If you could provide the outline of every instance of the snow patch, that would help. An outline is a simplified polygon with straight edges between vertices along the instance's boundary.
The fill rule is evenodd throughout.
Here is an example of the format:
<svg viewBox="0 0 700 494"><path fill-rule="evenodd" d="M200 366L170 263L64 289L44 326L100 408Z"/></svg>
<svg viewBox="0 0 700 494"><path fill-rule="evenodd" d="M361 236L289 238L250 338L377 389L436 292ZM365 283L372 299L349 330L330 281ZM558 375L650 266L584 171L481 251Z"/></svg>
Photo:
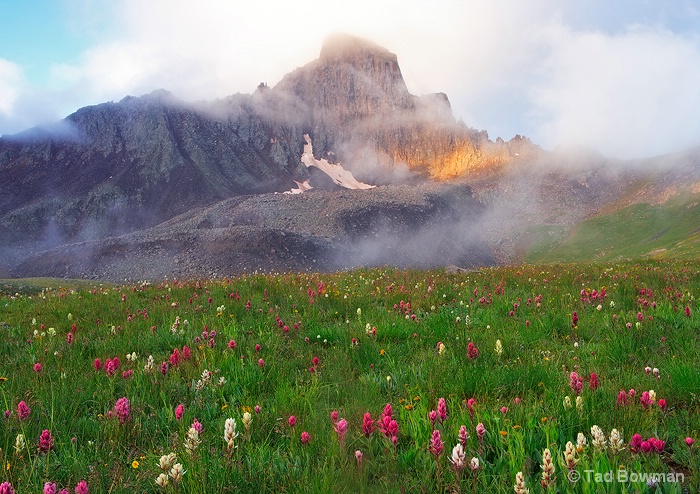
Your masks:
<svg viewBox="0 0 700 494"><path fill-rule="evenodd" d="M300 194L308 190L313 189L313 186L311 186L309 180L303 181L305 182L299 182L295 180L294 182L297 184L297 188L293 188L289 191L285 191L284 194Z"/></svg>
<svg viewBox="0 0 700 494"><path fill-rule="evenodd" d="M345 169L341 165L331 164L325 159L318 160L313 157L313 149L311 139L309 135L305 133L304 138L306 142L304 146L304 151L301 158L301 162L308 167L314 166L324 172L332 179L335 184L348 189L370 189L376 186L370 185L359 181L355 179L351 172Z"/></svg>

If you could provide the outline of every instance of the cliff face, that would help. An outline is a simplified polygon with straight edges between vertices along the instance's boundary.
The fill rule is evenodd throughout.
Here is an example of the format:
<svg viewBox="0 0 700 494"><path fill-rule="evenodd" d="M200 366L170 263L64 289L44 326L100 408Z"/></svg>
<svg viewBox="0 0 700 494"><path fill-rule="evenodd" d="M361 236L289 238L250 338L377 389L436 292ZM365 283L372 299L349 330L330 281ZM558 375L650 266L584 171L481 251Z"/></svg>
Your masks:
<svg viewBox="0 0 700 494"><path fill-rule="evenodd" d="M537 155L540 150L522 137L508 143L503 141L491 142L486 133L473 130L455 120L447 96L442 93L418 97L410 94L403 79L396 55L371 42L346 35L335 35L325 41L319 58L287 75L272 90L275 94L291 96L300 102L299 106L306 109L306 118L312 127L314 143L321 156L334 155L352 169L368 179L381 180L381 176L401 165L435 179L448 179L479 169Z"/></svg>

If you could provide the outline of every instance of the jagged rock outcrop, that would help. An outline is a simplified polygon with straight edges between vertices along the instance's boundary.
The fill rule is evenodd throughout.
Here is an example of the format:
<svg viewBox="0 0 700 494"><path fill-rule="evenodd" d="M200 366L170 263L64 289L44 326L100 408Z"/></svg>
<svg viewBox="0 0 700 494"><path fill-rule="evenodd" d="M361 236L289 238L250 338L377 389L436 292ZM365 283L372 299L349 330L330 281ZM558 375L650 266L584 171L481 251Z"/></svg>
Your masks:
<svg viewBox="0 0 700 494"><path fill-rule="evenodd" d="M306 120L310 123L315 146L321 157L336 156L362 179L378 181L395 178L397 167L422 174L434 179L450 179L475 170L533 157L540 150L528 140L519 136L507 143L502 140L490 141L486 132L472 129L454 119L447 95L443 93L421 96L410 94L403 79L396 55L369 41L346 35L336 35L326 39L319 58L285 76L271 91L278 94L291 95L299 102L297 107L306 109Z"/></svg>

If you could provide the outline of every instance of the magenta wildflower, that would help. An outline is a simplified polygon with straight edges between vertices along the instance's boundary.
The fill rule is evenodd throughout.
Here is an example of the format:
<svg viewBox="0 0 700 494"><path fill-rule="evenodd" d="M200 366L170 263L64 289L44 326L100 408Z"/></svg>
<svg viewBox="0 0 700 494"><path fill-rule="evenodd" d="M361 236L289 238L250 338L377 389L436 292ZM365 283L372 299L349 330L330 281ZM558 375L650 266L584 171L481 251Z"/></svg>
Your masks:
<svg viewBox="0 0 700 494"><path fill-rule="evenodd" d="M310 441L310 435L307 431L303 431L301 434L300 439L302 444L308 444Z"/></svg>
<svg viewBox="0 0 700 494"><path fill-rule="evenodd" d="M476 432L479 440L481 443L486 432L485 426L480 422L476 427Z"/></svg>
<svg viewBox="0 0 700 494"><path fill-rule="evenodd" d="M441 454L443 450L444 443L441 439L439 430L435 429L433 431L429 447L429 451L435 456L436 460Z"/></svg>
<svg viewBox="0 0 700 494"><path fill-rule="evenodd" d="M473 398L469 398L467 401L467 407L469 411L471 419L473 420L475 411L474 412L474 407L477 401Z"/></svg>
<svg viewBox="0 0 700 494"><path fill-rule="evenodd" d="M362 430L363 433L368 439L372 433L374 429L374 422L371 417L371 415L368 411L364 415L363 419Z"/></svg>
<svg viewBox="0 0 700 494"><path fill-rule="evenodd" d="M29 416L31 411L30 407L24 402L26 401L20 401L18 404L17 408L17 412L19 420L22 421L26 420Z"/></svg>
<svg viewBox="0 0 700 494"><path fill-rule="evenodd" d="M203 425L199 422L197 418L194 418L192 425L191 423L191 428L193 428L200 434L202 433L203 429Z"/></svg>
<svg viewBox="0 0 700 494"><path fill-rule="evenodd" d="M105 362L105 366L104 367L106 372L109 377L112 377L116 372L119 367L119 360L117 356L113 359L107 358Z"/></svg>
<svg viewBox="0 0 700 494"><path fill-rule="evenodd" d="M436 411L435 410L431 410L429 413L429 419L433 427L434 427L437 420L438 415Z"/></svg>
<svg viewBox="0 0 700 494"><path fill-rule="evenodd" d="M570 386L572 390L576 395L580 395L583 386L583 382L579 375L573 370L570 374Z"/></svg>
<svg viewBox="0 0 700 494"><path fill-rule="evenodd" d="M43 430L40 436L38 444L39 451L42 453L47 453L53 448L54 444L54 440L49 430Z"/></svg>
<svg viewBox="0 0 700 494"><path fill-rule="evenodd" d="M102 364L99 358L96 358L93 363L93 368L97 371L101 370L102 366Z"/></svg>
<svg viewBox="0 0 700 494"><path fill-rule="evenodd" d="M176 420L180 421L182 418L185 409L184 404L180 403L182 404L178 404L175 410L175 416Z"/></svg>
<svg viewBox="0 0 700 494"><path fill-rule="evenodd" d="M229 349L235 349L237 347L237 343L233 339L229 341L228 346Z"/></svg>
<svg viewBox="0 0 700 494"><path fill-rule="evenodd" d="M334 425L337 424L337 423L339 419L339 412L335 410L331 412L330 416L331 420Z"/></svg>
<svg viewBox="0 0 700 494"><path fill-rule="evenodd" d="M169 362L172 367L174 367L178 365L180 361L180 355L179 351L176 347L169 358Z"/></svg>
<svg viewBox="0 0 700 494"><path fill-rule="evenodd" d="M164 377L167 374L169 366L168 367L168 362L164 361L163 361L161 365L161 373Z"/></svg>
<svg viewBox="0 0 700 494"><path fill-rule="evenodd" d="M650 394L648 391L644 391L641 396L640 398L640 402L645 408L649 407L653 403L651 399Z"/></svg>
<svg viewBox="0 0 700 494"><path fill-rule="evenodd" d="M43 489L43 494L56 494L57 490L57 487L55 483L45 482Z"/></svg>
<svg viewBox="0 0 700 494"><path fill-rule="evenodd" d="M444 398L439 398L438 402L437 413L439 417L441 422L445 421L447 417L447 413L446 402Z"/></svg>
<svg viewBox="0 0 700 494"><path fill-rule="evenodd" d="M463 448L466 448L466 443L469 437L467 429L465 425L462 425L459 430L458 439Z"/></svg>
<svg viewBox="0 0 700 494"><path fill-rule="evenodd" d="M297 420L295 416L293 415L292 415L288 418L288 422L289 426L293 428L296 424Z"/></svg>
<svg viewBox="0 0 700 494"><path fill-rule="evenodd" d="M0 486L0 494L15 494L15 492L10 482L3 482Z"/></svg>
<svg viewBox="0 0 700 494"><path fill-rule="evenodd" d="M575 328L577 325L579 319L578 315L576 311L574 311L572 315L572 322L571 326Z"/></svg>
<svg viewBox="0 0 700 494"><path fill-rule="evenodd" d="M589 383L589 389L593 391L595 391L599 386L599 379L597 375L598 374L592 373L590 374Z"/></svg>
<svg viewBox="0 0 700 494"><path fill-rule="evenodd" d="M335 432L337 433L339 442L343 443L347 430L348 422L344 419L340 419L334 427Z"/></svg>
<svg viewBox="0 0 700 494"><path fill-rule="evenodd" d="M639 434L635 434L631 437L630 444L630 450L634 452L636 452L641 449L642 444L643 440L641 435Z"/></svg>
<svg viewBox="0 0 700 494"><path fill-rule="evenodd" d="M663 410L665 410L667 406L667 403L665 399L662 398L658 400L658 406Z"/></svg>
<svg viewBox="0 0 700 494"><path fill-rule="evenodd" d="M129 418L130 414L130 400L126 397L122 397L117 400L115 405L113 409L115 415L119 418L120 424L124 424Z"/></svg>
<svg viewBox="0 0 700 494"><path fill-rule="evenodd" d="M686 437L685 440L685 442L688 447L692 447L695 442L695 440L691 437Z"/></svg>
<svg viewBox="0 0 700 494"><path fill-rule="evenodd" d="M184 345L182 349L181 354L182 359L186 361L190 360L191 356L191 351L189 347L185 345Z"/></svg>
<svg viewBox="0 0 700 494"><path fill-rule="evenodd" d="M261 357L258 361L258 366L262 368L264 365L264 361Z"/></svg>
<svg viewBox="0 0 700 494"><path fill-rule="evenodd" d="M478 350L476 346L475 346L473 342L469 342L468 344L467 353L467 357L471 360L475 360L478 356Z"/></svg>
<svg viewBox="0 0 700 494"><path fill-rule="evenodd" d="M34 364L33 368L34 372L38 374L39 373L42 371L42 367L43 368L41 363L38 362Z"/></svg>
<svg viewBox="0 0 700 494"><path fill-rule="evenodd" d="M89 494L88 486L85 480L81 480L75 488L75 494Z"/></svg>
<svg viewBox="0 0 700 494"><path fill-rule="evenodd" d="M628 398L627 394L625 390L621 390L618 395L617 398L617 405L620 406L625 405L627 402L627 398Z"/></svg>

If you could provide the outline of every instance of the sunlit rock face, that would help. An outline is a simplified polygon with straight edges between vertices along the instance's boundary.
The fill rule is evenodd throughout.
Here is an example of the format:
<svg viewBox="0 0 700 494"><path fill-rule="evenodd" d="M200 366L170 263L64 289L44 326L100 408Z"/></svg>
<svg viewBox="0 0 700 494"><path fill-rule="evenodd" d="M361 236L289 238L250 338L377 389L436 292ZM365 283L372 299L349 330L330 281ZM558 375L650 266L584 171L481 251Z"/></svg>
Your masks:
<svg viewBox="0 0 700 494"><path fill-rule="evenodd" d="M416 172L437 179L450 179L478 169L511 162L538 152L538 148L525 139L519 138L507 143L501 140L490 141L486 132L476 131L455 120L447 96L442 93L420 96L409 94L395 54L369 41L346 35L336 35L326 39L318 59L290 73L272 89L274 93L298 99L297 107L304 109L311 128L317 155L321 157L337 156L361 179L380 182L400 178L402 170Z"/></svg>

